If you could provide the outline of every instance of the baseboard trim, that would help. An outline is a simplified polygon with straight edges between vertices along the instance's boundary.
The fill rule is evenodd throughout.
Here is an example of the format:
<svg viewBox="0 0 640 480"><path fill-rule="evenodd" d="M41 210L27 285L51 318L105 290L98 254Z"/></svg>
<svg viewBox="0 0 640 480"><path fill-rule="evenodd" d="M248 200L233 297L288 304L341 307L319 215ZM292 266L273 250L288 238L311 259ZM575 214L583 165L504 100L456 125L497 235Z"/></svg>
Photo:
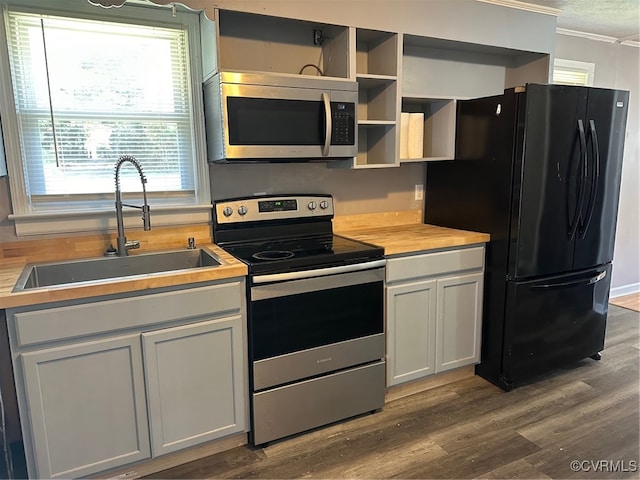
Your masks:
<svg viewBox="0 0 640 480"><path fill-rule="evenodd" d="M475 366L471 365L462 367L446 372L426 377L422 379L416 380L388 388L385 397L385 403L402 398L434 388L448 384L466 378L475 376Z"/></svg>
<svg viewBox="0 0 640 480"><path fill-rule="evenodd" d="M110 470L92 478L107 479L132 480L152 474L218 453L240 446L247 445L247 433L238 433L230 436L226 438L158 457L154 459L147 460L121 468Z"/></svg>
<svg viewBox="0 0 640 480"><path fill-rule="evenodd" d="M614 298L626 295L640 292L640 282L636 283L630 284L618 287L611 288L610 293L610 298Z"/></svg>

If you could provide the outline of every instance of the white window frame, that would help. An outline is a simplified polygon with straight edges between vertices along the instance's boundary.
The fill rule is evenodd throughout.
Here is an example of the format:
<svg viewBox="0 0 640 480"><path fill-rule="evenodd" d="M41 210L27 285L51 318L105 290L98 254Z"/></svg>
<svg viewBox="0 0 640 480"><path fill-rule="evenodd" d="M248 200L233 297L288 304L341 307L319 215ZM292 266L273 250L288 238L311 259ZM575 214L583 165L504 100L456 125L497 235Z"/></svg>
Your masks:
<svg viewBox="0 0 640 480"><path fill-rule="evenodd" d="M79 0L56 0L55 4L49 0L0 0L0 6L3 10L6 5L17 6L26 11L99 20L107 18L122 22L171 26L186 24L189 43L191 97L193 112L195 190L195 197L192 202L171 204L171 198L164 200L155 207L150 200L152 226L165 226L208 223L211 219L211 199L204 124L204 110L201 89L202 74L199 21L198 13L178 12L173 16L172 8L126 5L117 9L104 9ZM86 208L86 210L34 212L30 205L24 172L17 119L13 94L6 41L6 28L3 15L0 26L0 107L4 136L6 159L13 212L7 217L15 222L16 236L30 235L111 230L116 228L115 208ZM124 209L125 225L135 228L141 226L139 211L135 209Z"/></svg>
<svg viewBox="0 0 640 480"><path fill-rule="evenodd" d="M571 85L593 86L595 71L595 63L585 62L558 58L554 58L553 84L558 83L555 76L556 71L575 72L586 74L586 79L585 83L571 83Z"/></svg>

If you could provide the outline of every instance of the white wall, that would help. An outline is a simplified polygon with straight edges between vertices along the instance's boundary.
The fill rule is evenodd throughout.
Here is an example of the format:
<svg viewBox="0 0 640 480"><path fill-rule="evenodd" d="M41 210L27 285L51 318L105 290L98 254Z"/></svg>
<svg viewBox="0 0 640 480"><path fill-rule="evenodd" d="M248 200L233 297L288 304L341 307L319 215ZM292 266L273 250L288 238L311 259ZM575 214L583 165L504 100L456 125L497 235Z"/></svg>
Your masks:
<svg viewBox="0 0 640 480"><path fill-rule="evenodd" d="M640 152L638 136L640 129L640 47L618 44L559 34L556 41L555 57L572 60L595 63L594 86L626 90L630 91L630 100L623 163L622 179L616 237L611 295L615 296L640 291Z"/></svg>

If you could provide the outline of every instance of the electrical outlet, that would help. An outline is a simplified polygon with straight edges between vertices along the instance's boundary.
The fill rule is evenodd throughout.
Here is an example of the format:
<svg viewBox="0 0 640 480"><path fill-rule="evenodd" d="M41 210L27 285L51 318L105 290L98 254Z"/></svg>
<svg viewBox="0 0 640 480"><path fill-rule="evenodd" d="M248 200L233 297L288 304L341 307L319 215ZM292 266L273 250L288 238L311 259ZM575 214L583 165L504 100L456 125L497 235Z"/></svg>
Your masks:
<svg viewBox="0 0 640 480"><path fill-rule="evenodd" d="M424 197L424 185L422 184L416 184L415 187L414 200L417 201L422 201Z"/></svg>

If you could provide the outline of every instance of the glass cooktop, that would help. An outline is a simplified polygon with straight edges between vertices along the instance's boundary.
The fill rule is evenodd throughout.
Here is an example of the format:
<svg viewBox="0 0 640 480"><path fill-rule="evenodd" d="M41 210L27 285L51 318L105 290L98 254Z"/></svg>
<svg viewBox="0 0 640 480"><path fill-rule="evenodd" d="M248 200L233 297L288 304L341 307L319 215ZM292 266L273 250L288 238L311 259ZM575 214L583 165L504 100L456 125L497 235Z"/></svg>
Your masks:
<svg viewBox="0 0 640 480"><path fill-rule="evenodd" d="M238 259L249 265L250 273L274 273L355 263L383 257L383 248L335 235L323 235L321 236L262 240L223 245L224 249Z"/></svg>

